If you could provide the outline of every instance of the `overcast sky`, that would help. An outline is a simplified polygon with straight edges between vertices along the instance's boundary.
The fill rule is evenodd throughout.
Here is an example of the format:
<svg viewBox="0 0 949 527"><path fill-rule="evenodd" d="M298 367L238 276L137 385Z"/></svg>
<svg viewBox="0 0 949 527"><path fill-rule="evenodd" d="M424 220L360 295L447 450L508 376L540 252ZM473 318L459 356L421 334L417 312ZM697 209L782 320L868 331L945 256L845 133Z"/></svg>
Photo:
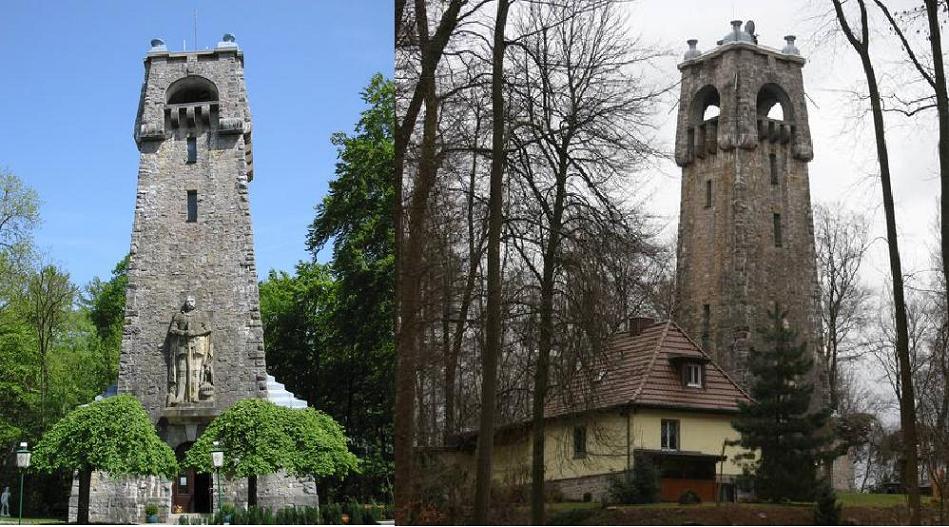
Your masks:
<svg viewBox="0 0 949 527"><path fill-rule="evenodd" d="M685 40L696 37L699 49L707 51L730 30L729 20L754 20L760 44L781 49L787 34L798 35L797 46L807 61L803 71L815 157L809 166L811 196L814 203L842 202L845 206L872 215L873 235L878 237L863 271L863 278L868 285L879 289L888 275L884 222L873 132L869 120L861 122L853 120L853 105L847 90L862 90L863 72L853 50L842 39L832 43L814 36L820 28L814 17L833 8L829 0L768 1L738 0L713 1L687 0L668 1L644 0L630 5L631 25L647 39L664 44L675 51L675 57L668 59L661 68L674 81L680 76L676 67L687 47ZM904 273L921 272L931 268L930 252L935 245L933 233L937 212L939 188L935 116L927 113L915 121L887 114L889 150ZM668 234L673 234L678 218L680 168L668 161L650 179L656 196L653 212L668 219ZM884 58L876 68L884 86L892 85L900 50L896 41L881 33L872 38L871 49ZM658 134L671 146L674 136L676 114L668 106L662 110L662 128ZM865 375L871 381L877 377Z"/></svg>

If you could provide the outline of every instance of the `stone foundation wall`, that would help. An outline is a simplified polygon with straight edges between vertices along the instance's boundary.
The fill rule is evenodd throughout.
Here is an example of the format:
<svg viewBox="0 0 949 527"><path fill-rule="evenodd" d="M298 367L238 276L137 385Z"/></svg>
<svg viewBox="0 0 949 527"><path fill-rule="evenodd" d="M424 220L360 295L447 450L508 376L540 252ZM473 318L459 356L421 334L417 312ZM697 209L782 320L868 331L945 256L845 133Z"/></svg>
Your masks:
<svg viewBox="0 0 949 527"><path fill-rule="evenodd" d="M103 472L94 472L91 479L90 494L90 523L126 524L145 523L145 507L149 504L158 505L160 522L169 522L172 511L172 481L157 476L133 477L113 477ZM258 477L258 506L275 510L293 506L301 507L306 506L317 507L320 503L317 485L312 478L299 478L280 473ZM247 480L243 478L232 479L222 478L221 496L224 503L233 504L238 508L247 508ZM78 516L78 501L79 483L77 474L74 478L69 504L69 522L75 522ZM216 489L211 502L217 501ZM218 509L216 504L211 509Z"/></svg>
<svg viewBox="0 0 949 527"><path fill-rule="evenodd" d="M610 473L583 477L554 480L547 482L550 487L560 492L565 500L570 501L583 501L586 494L590 494L590 501L598 502L605 498L608 498L610 483L616 474Z"/></svg>

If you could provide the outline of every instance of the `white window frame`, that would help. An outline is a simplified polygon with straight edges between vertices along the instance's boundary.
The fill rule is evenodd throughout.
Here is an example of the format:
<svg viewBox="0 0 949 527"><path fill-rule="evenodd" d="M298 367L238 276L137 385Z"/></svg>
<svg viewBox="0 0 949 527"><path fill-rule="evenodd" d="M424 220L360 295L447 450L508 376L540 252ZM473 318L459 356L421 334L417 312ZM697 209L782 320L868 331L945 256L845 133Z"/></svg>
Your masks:
<svg viewBox="0 0 949 527"><path fill-rule="evenodd" d="M685 364L686 372L686 386L694 388L702 388L703 384L703 378L702 365L694 363Z"/></svg>

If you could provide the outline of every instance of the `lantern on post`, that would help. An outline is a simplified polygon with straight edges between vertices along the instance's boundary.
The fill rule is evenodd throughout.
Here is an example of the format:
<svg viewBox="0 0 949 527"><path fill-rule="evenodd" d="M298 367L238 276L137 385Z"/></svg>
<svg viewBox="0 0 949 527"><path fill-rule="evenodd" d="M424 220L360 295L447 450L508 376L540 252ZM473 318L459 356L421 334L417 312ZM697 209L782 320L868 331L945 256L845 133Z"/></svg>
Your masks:
<svg viewBox="0 0 949 527"><path fill-rule="evenodd" d="M212 460L212 464L215 469L217 480L216 484L218 497L217 504L217 508L220 513L221 509L221 489L220 470L224 463L224 451L221 447L219 441L213 441L213 446L211 452Z"/></svg>
<svg viewBox="0 0 949 527"><path fill-rule="evenodd" d="M16 465L20 470L20 481L19 504L19 519L18 523L22 525L23 507L24 476L27 468L29 468L31 459L31 452L29 451L27 442L21 442L16 452Z"/></svg>

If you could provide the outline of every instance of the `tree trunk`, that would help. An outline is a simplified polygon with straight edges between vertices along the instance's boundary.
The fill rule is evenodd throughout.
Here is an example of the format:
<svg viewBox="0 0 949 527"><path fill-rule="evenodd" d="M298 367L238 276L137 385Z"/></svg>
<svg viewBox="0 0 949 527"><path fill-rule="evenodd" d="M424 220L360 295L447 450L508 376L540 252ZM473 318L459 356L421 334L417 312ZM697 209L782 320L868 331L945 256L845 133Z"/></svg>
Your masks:
<svg viewBox="0 0 949 527"><path fill-rule="evenodd" d="M544 498L545 468L545 433L544 410L548 387L550 354L552 349L553 333L553 306L556 271L558 264L566 187L568 161L562 151L560 156L556 184L555 199L549 226L549 233L543 261L540 306L540 315L537 362L534 374L534 390L532 406L531 525L543 525L545 521Z"/></svg>
<svg viewBox="0 0 949 527"><path fill-rule="evenodd" d="M911 367L903 277L900 258L889 164L880 94L869 51L869 24L864 0L858 0L862 25L862 39L858 40L846 20L840 0L833 0L838 20L849 42L860 57L867 82L874 128L885 216L890 269L892 280L896 329L897 334L896 349L901 387L900 392L900 418L903 437L904 459L903 483L907 490L910 510L910 525L919 525L921 520L920 511L920 496L918 484L918 466L915 400Z"/></svg>
<svg viewBox="0 0 949 527"><path fill-rule="evenodd" d="M247 493L248 497L248 507L256 507L258 502L257 499L257 475L253 475L248 477L248 489Z"/></svg>
<svg viewBox="0 0 949 527"><path fill-rule="evenodd" d="M941 43L941 30L939 25L938 14L939 8L937 0L925 0L930 34L930 43L933 54L933 86L936 99L936 105L939 127L938 151L941 189L940 204L940 240L942 255L942 268L944 283L949 284L949 226L949 97L947 93L943 54ZM945 305L949 310L949 301Z"/></svg>
<svg viewBox="0 0 949 527"><path fill-rule="evenodd" d="M503 88L504 78L505 30L510 0L498 0L493 39L492 74L492 156L489 191L489 223L487 268L488 266L486 340L482 356L482 398L477 450L476 482L474 512L474 524L487 525L492 475L492 461L496 407L497 365L502 343L501 312L502 307L500 242L502 226L503 175L505 160L505 145L504 141L505 119Z"/></svg>
<svg viewBox="0 0 949 527"><path fill-rule="evenodd" d="M77 524L89 524L89 514L90 496L91 476L92 472L90 468L78 471L79 481L79 488L77 509Z"/></svg>

